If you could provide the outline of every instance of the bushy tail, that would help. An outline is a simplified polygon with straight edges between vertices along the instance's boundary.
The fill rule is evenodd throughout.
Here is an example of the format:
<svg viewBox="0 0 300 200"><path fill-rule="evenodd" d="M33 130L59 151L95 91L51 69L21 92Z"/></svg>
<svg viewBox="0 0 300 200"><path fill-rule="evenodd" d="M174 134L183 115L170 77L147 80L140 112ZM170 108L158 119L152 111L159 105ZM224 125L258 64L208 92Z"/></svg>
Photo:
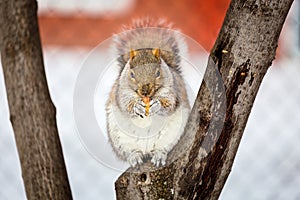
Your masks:
<svg viewBox="0 0 300 200"><path fill-rule="evenodd" d="M187 51L187 47L183 38L178 30L172 29L172 24L168 23L164 20L160 20L156 21L148 18L144 19L134 20L130 26L124 26L122 33L115 35L115 48L119 57L118 61L122 68L128 62L130 50L148 49L152 49L159 48L161 53L161 57L166 63L170 67L180 70L181 57L186 55Z"/></svg>

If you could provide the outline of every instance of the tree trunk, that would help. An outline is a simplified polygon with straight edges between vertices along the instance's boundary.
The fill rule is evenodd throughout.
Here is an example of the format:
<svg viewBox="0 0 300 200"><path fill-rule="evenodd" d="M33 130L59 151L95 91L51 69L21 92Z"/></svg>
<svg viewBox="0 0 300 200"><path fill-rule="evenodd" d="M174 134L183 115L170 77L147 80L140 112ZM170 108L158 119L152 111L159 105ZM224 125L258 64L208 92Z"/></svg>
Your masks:
<svg viewBox="0 0 300 200"><path fill-rule="evenodd" d="M50 99L44 70L42 53L37 21L37 3L33 0L2 0L0 4L0 36L1 56L7 92L10 114L10 119L13 127L22 169L22 175L28 200L29 199L72 199L71 192L69 184L56 125L56 110Z"/></svg>
<svg viewBox="0 0 300 200"><path fill-rule="evenodd" d="M121 200L134 199L218 199L230 171L249 115L258 90L264 76L275 57L278 40L282 27L293 0L280 0L276 1L262 0L232 0L216 42L210 54L206 72L188 121L184 135L179 142L168 156L168 162L166 166L156 170L148 163L141 167L139 172L133 173L131 167L119 177L115 184L117 198Z"/></svg>

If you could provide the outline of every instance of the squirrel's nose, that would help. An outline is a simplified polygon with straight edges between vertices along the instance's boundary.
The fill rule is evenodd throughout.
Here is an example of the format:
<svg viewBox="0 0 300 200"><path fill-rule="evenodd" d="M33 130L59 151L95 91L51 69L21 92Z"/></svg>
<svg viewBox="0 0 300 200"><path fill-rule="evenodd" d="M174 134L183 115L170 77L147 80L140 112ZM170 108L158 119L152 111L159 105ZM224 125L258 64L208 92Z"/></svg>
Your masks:
<svg viewBox="0 0 300 200"><path fill-rule="evenodd" d="M147 85L143 85L141 91L142 95L146 96L147 95L149 94L150 86L149 84L145 84Z"/></svg>
<svg viewBox="0 0 300 200"><path fill-rule="evenodd" d="M150 84L144 84L146 85L142 85L140 92L142 96L148 96L152 93L151 86Z"/></svg>

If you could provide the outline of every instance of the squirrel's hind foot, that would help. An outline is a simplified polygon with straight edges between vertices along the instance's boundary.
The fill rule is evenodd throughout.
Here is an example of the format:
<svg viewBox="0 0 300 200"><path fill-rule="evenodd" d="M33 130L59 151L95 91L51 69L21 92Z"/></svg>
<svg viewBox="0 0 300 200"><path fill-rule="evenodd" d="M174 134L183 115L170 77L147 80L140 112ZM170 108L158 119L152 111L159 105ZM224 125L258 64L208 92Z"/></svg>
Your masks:
<svg viewBox="0 0 300 200"><path fill-rule="evenodd" d="M151 153L151 157L152 157L151 161L154 165L154 166L158 167L160 166L164 166L166 163L167 156L167 152L164 150L152 150Z"/></svg>

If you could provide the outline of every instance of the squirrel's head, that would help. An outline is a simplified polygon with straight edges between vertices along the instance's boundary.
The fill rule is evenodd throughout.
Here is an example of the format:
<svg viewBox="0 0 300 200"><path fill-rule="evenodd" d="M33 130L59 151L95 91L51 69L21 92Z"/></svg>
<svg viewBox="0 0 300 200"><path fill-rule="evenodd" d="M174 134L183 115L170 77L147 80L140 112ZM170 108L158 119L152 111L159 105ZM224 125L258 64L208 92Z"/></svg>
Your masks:
<svg viewBox="0 0 300 200"><path fill-rule="evenodd" d="M130 88L134 90L141 97L152 97L159 88L161 88L169 74L166 70L170 70L168 68L160 56L160 50L157 48L153 49L148 49L130 50L130 58L127 64L128 70L126 75L129 81Z"/></svg>

